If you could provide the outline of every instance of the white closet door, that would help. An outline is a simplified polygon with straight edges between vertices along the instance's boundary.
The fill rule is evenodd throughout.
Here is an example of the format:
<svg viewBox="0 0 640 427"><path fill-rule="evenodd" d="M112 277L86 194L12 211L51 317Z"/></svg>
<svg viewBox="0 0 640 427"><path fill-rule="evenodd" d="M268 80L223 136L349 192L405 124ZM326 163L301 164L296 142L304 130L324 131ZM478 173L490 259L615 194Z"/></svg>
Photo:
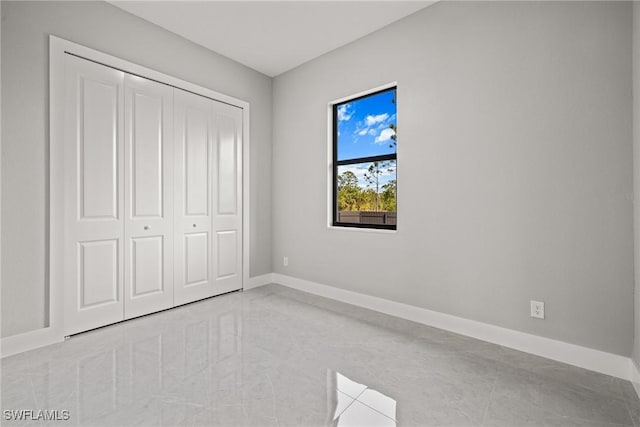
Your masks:
<svg viewBox="0 0 640 427"><path fill-rule="evenodd" d="M66 54L65 65L65 189L65 238L64 242L65 336L123 320L123 238L124 234L123 161L123 91L124 73Z"/></svg>
<svg viewBox="0 0 640 427"><path fill-rule="evenodd" d="M125 190L124 291L125 318L130 318L169 308L173 305L173 87L128 74L125 78Z"/></svg>
<svg viewBox="0 0 640 427"><path fill-rule="evenodd" d="M213 233L213 265L214 291L215 295L236 290L242 288L242 125L242 109L219 102L213 102L214 131L213 170Z"/></svg>
<svg viewBox="0 0 640 427"><path fill-rule="evenodd" d="M174 229L175 233L174 246L174 304L178 305L212 296L212 283L211 248L212 244L211 227L211 186L212 176L211 169L212 143L212 107L213 103L210 99L175 89L174 94L175 158L174 181L175 196L174 201Z"/></svg>

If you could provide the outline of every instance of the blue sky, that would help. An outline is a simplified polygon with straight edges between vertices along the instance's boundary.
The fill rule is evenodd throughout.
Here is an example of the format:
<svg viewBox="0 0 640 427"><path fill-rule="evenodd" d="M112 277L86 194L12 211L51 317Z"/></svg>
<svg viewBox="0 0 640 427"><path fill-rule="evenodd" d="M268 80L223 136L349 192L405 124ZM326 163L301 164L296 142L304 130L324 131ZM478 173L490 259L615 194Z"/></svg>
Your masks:
<svg viewBox="0 0 640 427"><path fill-rule="evenodd" d="M392 143L391 137L395 133L388 127L392 124L396 125L396 104L392 103L394 96L395 88L387 91L358 100L338 105L338 160L395 153L395 144L392 149L388 146Z"/></svg>

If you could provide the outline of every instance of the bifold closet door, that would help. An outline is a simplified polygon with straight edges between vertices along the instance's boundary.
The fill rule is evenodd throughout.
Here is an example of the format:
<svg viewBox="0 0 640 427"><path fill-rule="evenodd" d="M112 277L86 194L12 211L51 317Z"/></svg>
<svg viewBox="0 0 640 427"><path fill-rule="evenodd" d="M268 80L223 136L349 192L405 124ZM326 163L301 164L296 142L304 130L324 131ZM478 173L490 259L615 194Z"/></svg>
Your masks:
<svg viewBox="0 0 640 427"><path fill-rule="evenodd" d="M124 73L66 54L65 65L65 133L64 174L65 202L64 275L65 291L64 326L65 336L123 320L123 271L124 203L123 186L124 140L123 136L124 102Z"/></svg>
<svg viewBox="0 0 640 427"><path fill-rule="evenodd" d="M213 132L212 125L212 101L207 98L180 90L174 88L174 125L175 129L174 206L174 229L175 233L174 246L174 304L178 305L209 297L212 293L211 240L211 187L212 175L211 171L212 141Z"/></svg>
<svg viewBox="0 0 640 427"><path fill-rule="evenodd" d="M130 318L173 307L173 88L147 79L126 74L125 79L125 187L124 294L124 318Z"/></svg>
<svg viewBox="0 0 640 427"><path fill-rule="evenodd" d="M204 97L176 89L174 93L175 159L175 201L175 232L174 247L175 251L174 302L178 305L242 288L242 229L241 216L242 209L241 184L242 110Z"/></svg>
<svg viewBox="0 0 640 427"><path fill-rule="evenodd" d="M220 294L242 288L242 152L242 127L243 113L242 109L226 104L213 101L213 128L214 132L213 169L213 233L213 260L214 294Z"/></svg>
<svg viewBox="0 0 640 427"><path fill-rule="evenodd" d="M70 55L65 55L64 228L64 335L69 335L242 288L242 109Z"/></svg>

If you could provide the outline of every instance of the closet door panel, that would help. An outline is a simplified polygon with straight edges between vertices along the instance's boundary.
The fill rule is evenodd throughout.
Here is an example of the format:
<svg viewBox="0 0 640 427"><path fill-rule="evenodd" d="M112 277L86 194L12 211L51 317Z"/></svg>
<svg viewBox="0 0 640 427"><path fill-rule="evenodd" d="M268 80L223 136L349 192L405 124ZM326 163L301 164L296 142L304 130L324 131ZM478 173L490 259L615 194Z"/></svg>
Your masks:
<svg viewBox="0 0 640 427"><path fill-rule="evenodd" d="M131 238L131 277L130 284L131 288L130 292L133 299L145 296L150 296L154 294L162 293L166 284L165 282L164 273L165 268L164 263L165 254L164 236L155 236L151 237Z"/></svg>
<svg viewBox="0 0 640 427"><path fill-rule="evenodd" d="M80 242L78 246L79 250L79 288L80 292L79 307L82 310L95 306L117 303L118 299L118 239L96 241Z"/></svg>
<svg viewBox="0 0 640 427"><path fill-rule="evenodd" d="M87 77L81 77L78 105L82 112L77 118L79 138L79 172L81 219L105 218L117 219L118 213L118 158L118 137L117 120L119 97L119 86L108 82L91 80Z"/></svg>
<svg viewBox="0 0 640 427"><path fill-rule="evenodd" d="M223 215L233 215L237 213L238 205L237 201L238 179L238 161L237 163L238 137L236 123L233 116L227 115L217 110L216 118L217 130L217 156L216 160L217 174L217 213Z"/></svg>
<svg viewBox="0 0 640 427"><path fill-rule="evenodd" d="M203 104L200 109L196 106L189 106L185 112L184 119L183 152L184 156L182 164L184 175L185 216L197 218L208 217L209 213L209 147L210 149L208 106ZM193 102L199 104L199 99Z"/></svg>
<svg viewBox="0 0 640 427"><path fill-rule="evenodd" d="M125 187L126 205L125 232L125 318L134 317L173 307L173 88L141 77L125 75Z"/></svg>
<svg viewBox="0 0 640 427"><path fill-rule="evenodd" d="M131 124L130 144L129 151L131 158L131 178L132 218L151 217L159 218L163 216L163 151L163 141L165 137L163 130L164 108L171 110L171 106L163 104L163 94L159 93L155 96L134 89L127 85L127 96L131 96L131 106L134 110L130 112ZM171 94L169 93L165 95L171 102ZM169 115L166 120L173 120ZM166 136L171 139L171 134Z"/></svg>
<svg viewBox="0 0 640 427"><path fill-rule="evenodd" d="M236 230L230 230L226 231L220 231L216 232L216 238L217 246L216 250L217 258L217 279L221 279L239 274L240 273L237 269L238 265L237 260L238 239Z"/></svg>
<svg viewBox="0 0 640 427"><path fill-rule="evenodd" d="M175 116L175 172L174 176L175 190L175 258L175 273L174 277L175 289L175 306L212 296L211 265L211 181L212 127L211 113L213 101L209 99L180 90L175 89Z"/></svg>
<svg viewBox="0 0 640 427"><path fill-rule="evenodd" d="M209 233L188 233L184 235L185 243L185 287L203 285L209 284Z"/></svg>
<svg viewBox="0 0 640 427"><path fill-rule="evenodd" d="M64 204L65 208L64 260L64 333L69 335L119 321L123 319L123 142L123 99L124 73L66 54L65 61Z"/></svg>
<svg viewBox="0 0 640 427"><path fill-rule="evenodd" d="M241 157L242 143L242 109L218 102L214 102L213 114L214 130L214 151L213 198L215 205L213 221L214 233L214 295L235 290L242 288L242 165Z"/></svg>

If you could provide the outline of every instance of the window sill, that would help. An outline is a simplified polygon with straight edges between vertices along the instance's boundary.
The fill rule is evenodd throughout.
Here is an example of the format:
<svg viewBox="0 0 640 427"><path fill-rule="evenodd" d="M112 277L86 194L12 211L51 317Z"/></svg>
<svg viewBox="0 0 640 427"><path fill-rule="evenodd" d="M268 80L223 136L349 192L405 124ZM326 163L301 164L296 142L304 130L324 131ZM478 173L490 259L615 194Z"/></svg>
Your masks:
<svg viewBox="0 0 640 427"><path fill-rule="evenodd" d="M392 234L396 234L399 230L379 229L374 228L356 227L348 227L328 225L327 227L329 230L353 232L368 233Z"/></svg>

